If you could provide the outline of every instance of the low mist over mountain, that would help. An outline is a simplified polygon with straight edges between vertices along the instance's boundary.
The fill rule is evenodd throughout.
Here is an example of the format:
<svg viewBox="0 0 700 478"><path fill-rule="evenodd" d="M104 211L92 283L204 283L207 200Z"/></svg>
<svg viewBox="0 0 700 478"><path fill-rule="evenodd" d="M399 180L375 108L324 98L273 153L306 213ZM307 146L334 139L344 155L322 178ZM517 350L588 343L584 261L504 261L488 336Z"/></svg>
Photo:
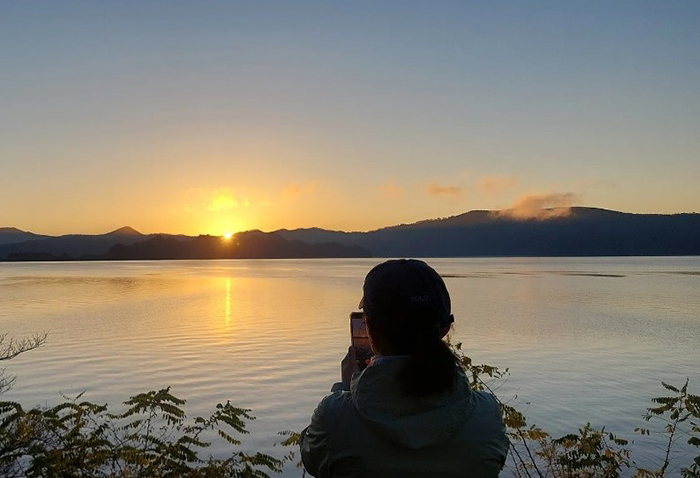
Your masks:
<svg viewBox="0 0 700 478"><path fill-rule="evenodd" d="M594 208L574 207L558 210L548 210L528 218L514 215L507 211L471 211L457 216L383 228L374 231L349 233L316 229L281 230L276 232L289 239L296 239L312 243L319 241L331 241L360 246L370 250L375 257L537 256L680 255L700 255L700 214L632 214Z"/></svg>
<svg viewBox="0 0 700 478"><path fill-rule="evenodd" d="M268 233L253 231L239 233L229 240L213 236L190 237L158 234L144 235L127 226L103 235L68 235L56 237L40 236L11 228L0 228L0 260L139 259L286 258L345 257L443 257L478 256L607 256L630 255L700 255L700 214L632 214L593 208L574 207L572 208L543 210L526 217L509 211L472 211L456 216L388 227L368 232L331 231L317 228L289 230L284 229ZM6 237L21 238L20 242L7 243Z"/></svg>

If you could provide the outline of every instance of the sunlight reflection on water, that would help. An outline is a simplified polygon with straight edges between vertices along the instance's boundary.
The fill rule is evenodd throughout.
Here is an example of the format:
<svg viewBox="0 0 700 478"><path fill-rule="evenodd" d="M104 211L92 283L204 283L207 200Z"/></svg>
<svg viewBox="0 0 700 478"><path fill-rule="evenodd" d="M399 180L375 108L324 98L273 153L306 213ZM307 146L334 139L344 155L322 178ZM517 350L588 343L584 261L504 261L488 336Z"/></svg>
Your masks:
<svg viewBox="0 0 700 478"><path fill-rule="evenodd" d="M61 391L71 396L86 390L85 399L116 404L134 393L171 385L175 394L187 399L189 415L203 414L225 399L251 409L258 418L243 442L252 449L264 448L278 454L276 431L305 427L312 410L339 375L339 362L348 347L347 315L357 305L364 275L378 259L344 260L208 261L0 264L0 329L18 337L45 330L50 333L47 345L7 363L8 372L19 376L15 388L3 397L29 405L58 403ZM452 335L476 361L510 368L513 374L499 389L498 394L526 410L533 421L558 435L591 421L630 439L650 398L661 393L660 380L678 383L689 376L697 388L700 383L700 258L673 258L551 258L451 259L429 260L444 277L452 295L456 322ZM637 436L635 446L643 450L641 464L659 454L651 440ZM299 476L292 467L284 476Z"/></svg>

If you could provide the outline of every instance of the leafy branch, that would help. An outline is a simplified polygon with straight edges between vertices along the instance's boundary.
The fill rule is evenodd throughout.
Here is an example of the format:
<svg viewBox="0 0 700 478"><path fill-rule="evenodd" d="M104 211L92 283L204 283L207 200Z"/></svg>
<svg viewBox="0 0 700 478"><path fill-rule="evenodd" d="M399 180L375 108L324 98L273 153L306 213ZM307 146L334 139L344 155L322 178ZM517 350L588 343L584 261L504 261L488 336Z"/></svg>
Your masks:
<svg viewBox="0 0 700 478"><path fill-rule="evenodd" d="M5 361L13 359L21 354L37 348L44 344L47 337L47 333L37 334L33 336L19 339L12 337L8 337L7 332L0 335L0 361ZM0 394L1 394L11 389L16 379L14 376L7 376L5 368L0 369Z"/></svg>
<svg viewBox="0 0 700 478"><path fill-rule="evenodd" d="M245 477L270 478L268 472L276 473L282 470L287 458L280 459L264 453L246 453L237 448L241 443L237 435L247 435L246 422L254 419L249 410L233 406L230 402L219 404L209 417L197 417L188 422L184 409L185 401L175 397L167 388L136 395L125 402L126 410L118 413L109 413L108 406L81 401L81 395L51 408L25 410L17 402L0 402L0 476L13 477L67 476L114 477ZM226 459L202 458L202 453L212 442L202 436L214 433L233 448Z"/></svg>

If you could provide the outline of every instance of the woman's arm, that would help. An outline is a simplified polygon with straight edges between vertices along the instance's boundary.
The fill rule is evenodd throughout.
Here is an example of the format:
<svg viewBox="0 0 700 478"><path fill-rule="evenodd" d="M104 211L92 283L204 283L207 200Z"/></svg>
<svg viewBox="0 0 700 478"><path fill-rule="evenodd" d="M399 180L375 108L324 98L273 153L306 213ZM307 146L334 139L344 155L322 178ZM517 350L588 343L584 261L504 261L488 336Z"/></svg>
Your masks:
<svg viewBox="0 0 700 478"><path fill-rule="evenodd" d="M330 452L329 441L329 434L324 419L325 412L324 399L317 407L312 416L310 425L301 432L300 448L303 465L308 473L317 478L325 478L330 476L329 471L329 456Z"/></svg>

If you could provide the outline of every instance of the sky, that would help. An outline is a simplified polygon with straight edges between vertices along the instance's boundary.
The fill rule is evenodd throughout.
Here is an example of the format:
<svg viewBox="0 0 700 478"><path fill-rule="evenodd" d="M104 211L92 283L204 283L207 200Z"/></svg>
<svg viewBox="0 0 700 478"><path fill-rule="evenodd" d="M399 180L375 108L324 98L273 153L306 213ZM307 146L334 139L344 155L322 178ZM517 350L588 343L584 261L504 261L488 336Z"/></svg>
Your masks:
<svg viewBox="0 0 700 478"><path fill-rule="evenodd" d="M700 212L700 3L696 1L352 1L156 1L84 2L54 1L4 2L0 6L0 224L44 234L101 233L127 225L147 233L221 234L243 230L313 227L347 230L365 230L482 209L530 208L580 205L640 213Z"/></svg>

